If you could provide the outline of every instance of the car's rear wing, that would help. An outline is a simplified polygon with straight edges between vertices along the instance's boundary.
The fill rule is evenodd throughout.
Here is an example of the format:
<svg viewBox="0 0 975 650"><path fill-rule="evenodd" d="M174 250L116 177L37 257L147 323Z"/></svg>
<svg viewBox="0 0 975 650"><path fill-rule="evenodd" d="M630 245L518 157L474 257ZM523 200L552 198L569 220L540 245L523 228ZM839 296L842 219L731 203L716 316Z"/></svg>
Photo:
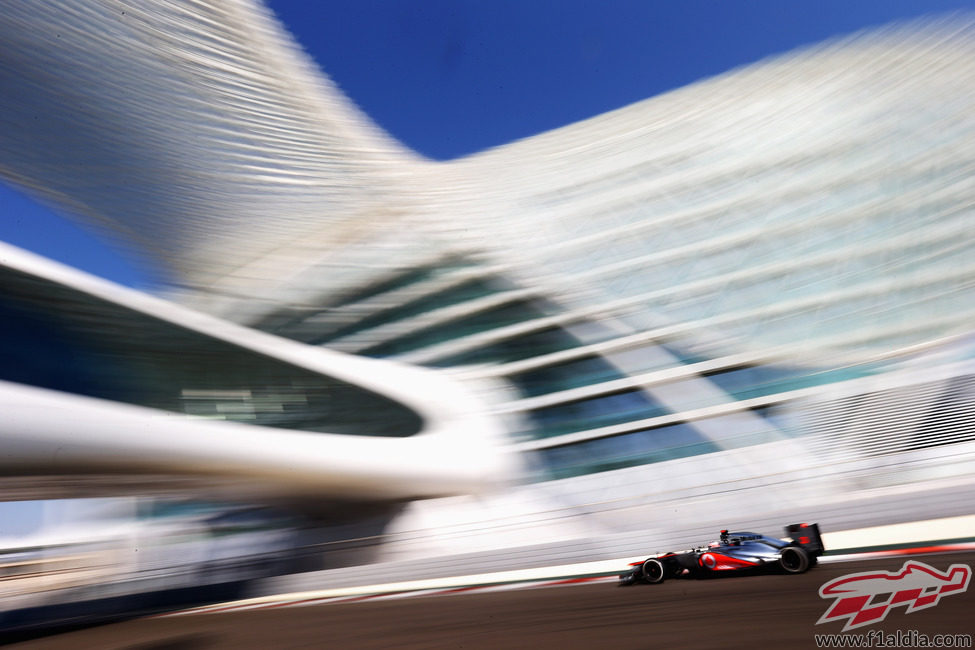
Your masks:
<svg viewBox="0 0 975 650"><path fill-rule="evenodd" d="M801 546L813 556L821 556L825 549L817 523L801 523L786 526L785 530L786 536L790 538L797 544Z"/></svg>

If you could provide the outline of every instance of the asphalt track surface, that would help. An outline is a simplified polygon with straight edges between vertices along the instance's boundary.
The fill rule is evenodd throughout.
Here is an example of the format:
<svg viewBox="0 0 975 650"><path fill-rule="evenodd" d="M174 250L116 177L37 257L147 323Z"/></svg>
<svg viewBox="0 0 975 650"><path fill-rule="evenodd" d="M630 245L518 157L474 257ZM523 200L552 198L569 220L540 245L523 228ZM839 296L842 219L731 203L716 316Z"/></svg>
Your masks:
<svg viewBox="0 0 975 650"><path fill-rule="evenodd" d="M16 648L89 648L139 650L192 650L214 648L353 648L657 648L815 648L815 634L841 633L842 622L815 625L832 601L822 600L817 592L823 583L846 574L871 570L899 571L907 557L821 565L802 575L767 575L699 580L669 580L663 584L621 588L610 582L542 588L420 596L391 600L375 600L132 620L42 638L10 646ZM907 614L903 606L892 608L883 622L851 630L850 634L882 630L886 633L957 634L975 635L975 583L966 592L944 597L937 606ZM951 563L975 564L975 552L919 556L915 558L944 572Z"/></svg>

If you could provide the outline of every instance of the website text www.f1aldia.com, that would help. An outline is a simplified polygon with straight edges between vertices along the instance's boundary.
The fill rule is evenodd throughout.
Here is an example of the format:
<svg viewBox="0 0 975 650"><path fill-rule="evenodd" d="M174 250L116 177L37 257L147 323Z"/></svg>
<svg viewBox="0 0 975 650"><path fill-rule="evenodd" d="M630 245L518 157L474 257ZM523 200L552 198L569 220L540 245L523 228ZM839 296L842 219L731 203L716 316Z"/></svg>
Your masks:
<svg viewBox="0 0 975 650"><path fill-rule="evenodd" d="M862 633L814 634L816 648L972 648L972 634L940 634L930 635L921 633L916 630L898 630L894 632L883 632L878 630Z"/></svg>

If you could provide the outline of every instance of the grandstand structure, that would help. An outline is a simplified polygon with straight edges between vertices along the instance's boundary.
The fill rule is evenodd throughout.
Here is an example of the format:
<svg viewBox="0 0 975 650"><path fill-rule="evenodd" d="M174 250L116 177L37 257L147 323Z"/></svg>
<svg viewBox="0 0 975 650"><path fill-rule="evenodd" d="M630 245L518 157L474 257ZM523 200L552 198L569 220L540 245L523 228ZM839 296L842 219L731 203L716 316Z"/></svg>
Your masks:
<svg viewBox="0 0 975 650"><path fill-rule="evenodd" d="M354 504L412 502L387 538L406 554L432 552L428 542L502 546L641 530L670 504L683 504L677 518L718 517L748 504L749 512L796 509L864 490L963 481L975 463L975 42L967 20L915 23L851 36L768 60L569 126L450 162L427 161L383 133L321 74L265 8L254 2L146 2L120 15L112 3L76 0L40 7L17 0L0 17L0 171L3 178L147 253L166 269L172 283L154 297L124 289L5 245L0 260L4 365L0 371L2 474L140 473L241 480L250 498Z"/></svg>

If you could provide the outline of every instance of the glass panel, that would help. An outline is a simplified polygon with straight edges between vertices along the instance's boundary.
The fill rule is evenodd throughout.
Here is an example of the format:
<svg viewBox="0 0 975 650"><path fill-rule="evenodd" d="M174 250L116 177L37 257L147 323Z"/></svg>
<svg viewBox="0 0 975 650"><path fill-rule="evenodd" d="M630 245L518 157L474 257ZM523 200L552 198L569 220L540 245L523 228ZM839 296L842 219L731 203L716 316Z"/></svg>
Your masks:
<svg viewBox="0 0 975 650"><path fill-rule="evenodd" d="M290 308L280 310L261 319L254 327L258 329L303 342L310 342L321 335L312 328L302 327L306 321L322 314L327 314L329 310L363 301L444 275L472 264L462 260L458 260L452 263L448 262L443 265L421 267L363 288L355 288L349 293L339 293L331 299L323 300L322 309L307 308L303 309ZM323 325L324 330L329 326Z"/></svg>
<svg viewBox="0 0 975 650"><path fill-rule="evenodd" d="M630 467L719 451L717 446L700 435L691 425L680 423L673 425L548 449L536 452L549 473L538 480L565 478Z"/></svg>
<svg viewBox="0 0 975 650"><path fill-rule="evenodd" d="M0 271L0 379L158 409L305 431L400 437L416 434L423 427L419 414L381 395L257 353L46 280L6 269Z"/></svg>
<svg viewBox="0 0 975 650"><path fill-rule="evenodd" d="M826 371L799 368L791 369L768 366L752 366L707 374L705 376L734 398L742 400L852 379L872 374L875 369L868 366L854 366Z"/></svg>
<svg viewBox="0 0 975 650"><path fill-rule="evenodd" d="M497 292L501 289L482 279L475 279L436 293L424 296L401 305L375 313L320 337L313 342L320 344L359 332L416 316L431 311L483 297Z"/></svg>
<svg viewBox="0 0 975 650"><path fill-rule="evenodd" d="M388 293L403 288L412 284L417 284L427 280L461 268L472 266L472 263L461 260L457 260L434 266L421 267L407 272L385 281L374 284L364 288L353 290L328 306L336 307L366 300L384 293Z"/></svg>
<svg viewBox="0 0 975 650"><path fill-rule="evenodd" d="M528 415L537 427L530 434L535 438L545 438L573 432L589 430L669 414L668 410L640 390L635 389L530 411Z"/></svg>
<svg viewBox="0 0 975 650"><path fill-rule="evenodd" d="M514 338L504 340L435 361L432 365L439 367L492 363L502 364L575 348L580 344L576 338L560 328L550 328Z"/></svg>
<svg viewBox="0 0 975 650"><path fill-rule="evenodd" d="M570 362L541 368L509 377L524 396L536 396L593 384L620 378L624 376L620 371L600 357L590 356Z"/></svg>
<svg viewBox="0 0 975 650"><path fill-rule="evenodd" d="M536 311L523 301L517 301L504 306L479 312L475 314L423 329L418 331L368 348L362 353L370 356L381 357L396 355L428 346L530 320L535 317Z"/></svg>

